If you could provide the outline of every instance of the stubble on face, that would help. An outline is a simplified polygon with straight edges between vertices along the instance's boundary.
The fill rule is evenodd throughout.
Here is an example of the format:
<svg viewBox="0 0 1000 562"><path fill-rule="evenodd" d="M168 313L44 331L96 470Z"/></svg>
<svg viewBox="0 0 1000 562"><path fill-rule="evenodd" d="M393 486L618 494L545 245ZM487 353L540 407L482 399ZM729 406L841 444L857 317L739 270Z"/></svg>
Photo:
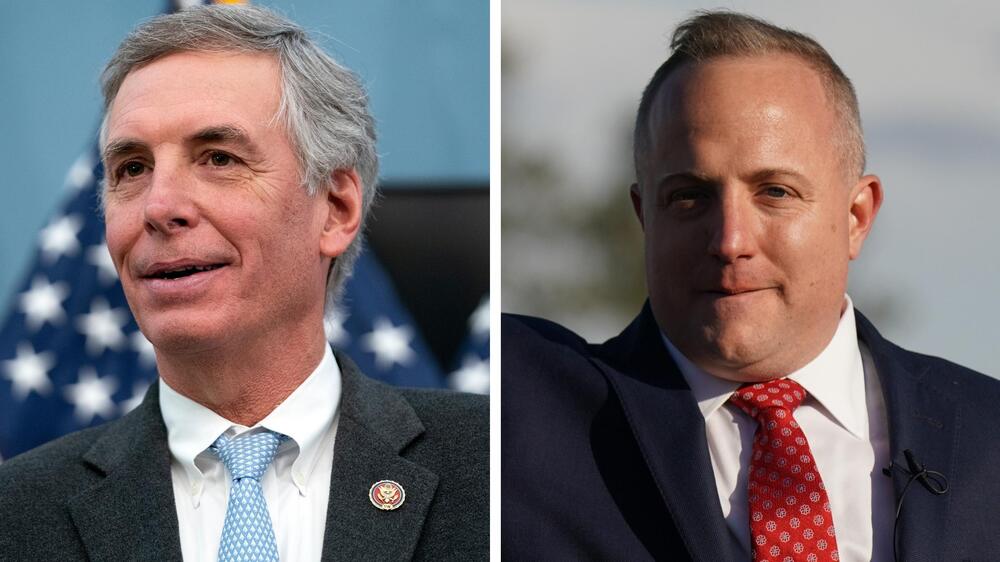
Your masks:
<svg viewBox="0 0 1000 562"><path fill-rule="evenodd" d="M706 371L722 378L749 381L776 378L793 372L818 355L834 335L842 307L847 275L849 205L835 113L819 74L799 59L787 55L751 57L725 57L680 68L662 85L650 116L651 149L637 197L644 229L647 278L651 304L659 326L684 355Z"/></svg>
<svg viewBox="0 0 1000 562"><path fill-rule="evenodd" d="M110 174L106 213L108 245L132 309L142 329L158 351L185 355L311 337L301 326L321 326L325 273L328 262L319 254L318 241L326 207L322 197L310 196L302 189L296 154L282 124L274 119L280 104L280 73L276 59L268 55L182 52L168 55L128 74L108 114L109 145L127 141L136 146L109 161ZM216 270L187 277L189 283L149 280L147 273L156 263L193 262L219 266ZM134 173L121 173L120 168L132 164Z"/></svg>

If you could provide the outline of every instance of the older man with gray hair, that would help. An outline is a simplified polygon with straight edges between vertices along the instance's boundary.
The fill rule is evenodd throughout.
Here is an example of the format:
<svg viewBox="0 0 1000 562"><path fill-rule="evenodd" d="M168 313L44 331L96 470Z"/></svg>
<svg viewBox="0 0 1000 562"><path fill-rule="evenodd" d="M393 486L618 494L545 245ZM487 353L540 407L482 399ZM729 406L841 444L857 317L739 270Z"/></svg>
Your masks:
<svg viewBox="0 0 1000 562"><path fill-rule="evenodd" d="M80 432L20 456L0 466L0 559L95 560L274 560L451 558L472 559L487 557L488 429L486 399L446 392L393 389L365 378L346 356L331 351L322 324L361 249L363 224L375 194L377 167L374 126L365 93L355 76L320 50L297 25L262 8L213 5L158 17L138 27L125 39L102 74L106 113L99 138L106 175L102 198L108 247L138 325L155 348L159 378L140 407L119 421Z"/></svg>

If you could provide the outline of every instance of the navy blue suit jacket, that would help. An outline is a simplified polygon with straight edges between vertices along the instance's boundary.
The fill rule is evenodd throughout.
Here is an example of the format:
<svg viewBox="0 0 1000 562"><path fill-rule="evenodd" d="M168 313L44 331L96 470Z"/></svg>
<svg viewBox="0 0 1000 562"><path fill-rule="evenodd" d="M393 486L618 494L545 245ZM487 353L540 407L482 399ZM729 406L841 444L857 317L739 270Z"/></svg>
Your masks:
<svg viewBox="0 0 1000 562"><path fill-rule="evenodd" d="M718 500L705 434L704 420L685 381L662 342L648 303L639 317L618 336L601 345L591 345L563 327L541 319L506 315L502 322L502 546L505 559L694 560L716 562L742 559L744 551L728 530ZM892 460L906 468L903 451L910 448L927 469L944 473L951 489L938 497L914 483L904 500L899 526L901 559L909 561L1000 560L1000 382L940 358L911 353L883 339L867 319L857 313L858 337L870 348L886 402ZM892 478L897 501L907 480L905 472L894 469Z"/></svg>

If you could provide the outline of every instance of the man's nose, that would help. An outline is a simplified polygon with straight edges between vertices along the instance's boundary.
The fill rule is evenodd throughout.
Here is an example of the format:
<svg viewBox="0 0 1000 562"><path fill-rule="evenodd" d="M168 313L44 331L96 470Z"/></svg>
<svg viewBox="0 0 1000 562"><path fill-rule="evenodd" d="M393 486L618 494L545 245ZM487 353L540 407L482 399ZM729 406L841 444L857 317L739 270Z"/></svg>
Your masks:
<svg viewBox="0 0 1000 562"><path fill-rule="evenodd" d="M198 209L191 197L192 193L193 180L183 168L165 163L157 164L152 173L151 182L145 195L144 216L146 231L151 234L173 235L196 226L199 219Z"/></svg>
<svg viewBox="0 0 1000 562"><path fill-rule="evenodd" d="M752 203L747 195L735 190L724 190L720 194L714 218L708 226L711 230L709 252L724 263L734 263L740 259L748 259L753 256L756 246L756 242L754 230L754 217Z"/></svg>

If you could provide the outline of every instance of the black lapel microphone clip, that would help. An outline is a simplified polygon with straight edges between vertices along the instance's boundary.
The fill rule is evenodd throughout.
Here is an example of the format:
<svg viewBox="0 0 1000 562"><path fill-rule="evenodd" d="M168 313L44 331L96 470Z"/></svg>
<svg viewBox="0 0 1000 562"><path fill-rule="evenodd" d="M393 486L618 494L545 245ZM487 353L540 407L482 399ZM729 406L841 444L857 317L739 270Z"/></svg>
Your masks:
<svg viewBox="0 0 1000 562"><path fill-rule="evenodd" d="M898 550L898 528L902 506L907 492L914 481L918 481L927 491L936 496L945 494L949 488L947 478L940 472L926 469L916 458L911 449L905 449L903 453L908 467L904 468L894 461L890 461L890 466L882 470L884 475L891 478L893 469L902 471L908 478L898 499L893 530L893 552L895 561L899 562Z"/></svg>
<svg viewBox="0 0 1000 562"><path fill-rule="evenodd" d="M926 490L934 495L943 495L948 491L949 485L946 477L941 473L937 471L927 470L916 458L914 453L909 449L905 449L903 452L906 462L908 468L901 468L895 461L891 461L889 467L882 470L885 476L891 477L893 468L899 470L909 477L900 498L900 505L906 492L906 488L915 480L919 482Z"/></svg>

